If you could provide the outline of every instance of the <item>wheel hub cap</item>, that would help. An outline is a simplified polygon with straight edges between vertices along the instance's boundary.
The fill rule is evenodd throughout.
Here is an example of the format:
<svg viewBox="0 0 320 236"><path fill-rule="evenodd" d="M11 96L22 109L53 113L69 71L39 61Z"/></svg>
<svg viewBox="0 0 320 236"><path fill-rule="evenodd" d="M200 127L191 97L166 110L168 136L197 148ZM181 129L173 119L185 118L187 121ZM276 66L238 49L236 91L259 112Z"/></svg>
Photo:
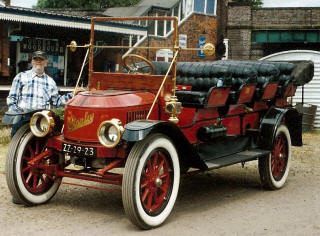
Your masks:
<svg viewBox="0 0 320 236"><path fill-rule="evenodd" d="M155 186L158 187L162 186L162 181L159 177L157 178L156 178L155 182Z"/></svg>

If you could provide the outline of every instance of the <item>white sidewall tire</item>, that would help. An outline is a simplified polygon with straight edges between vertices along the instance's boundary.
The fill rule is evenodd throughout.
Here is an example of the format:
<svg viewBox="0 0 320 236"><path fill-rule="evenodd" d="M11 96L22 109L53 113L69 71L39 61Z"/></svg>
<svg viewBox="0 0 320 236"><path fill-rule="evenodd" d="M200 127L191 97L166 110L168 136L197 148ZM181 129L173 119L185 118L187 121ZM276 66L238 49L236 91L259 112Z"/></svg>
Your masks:
<svg viewBox="0 0 320 236"><path fill-rule="evenodd" d="M141 158L136 172L135 181L135 196L137 205L137 209L142 220L148 225L155 227L163 223L168 216L171 212L176 200L178 192L180 179L180 169L178 156L175 148L173 144L169 140L164 138L160 138L155 140L150 144ZM157 148L163 148L167 150L171 157L172 164L173 166L174 176L172 190L170 197L170 199L167 204L165 208L159 215L155 216L151 216L147 214L144 210L140 200L140 179L142 171L144 167L145 162L150 153Z"/></svg>
<svg viewBox="0 0 320 236"><path fill-rule="evenodd" d="M20 143L16 154L15 167L16 181L17 187L23 198L29 202L35 205L44 203L48 201L54 196L58 189L60 185L59 183L55 182L46 192L39 195L35 195L29 192L25 186L22 179L21 172L21 161L24 150L29 141L33 138L33 134L29 131L22 139Z"/></svg>
<svg viewBox="0 0 320 236"><path fill-rule="evenodd" d="M131 221L142 229L148 229L157 227L165 221L170 214L174 206L178 193L180 181L180 166L177 152L175 146L167 136L158 133L149 135L147 138L136 143L130 152L126 163L125 168L122 186L122 197L125 210ZM141 201L140 193L141 189L140 180L145 167L146 162L152 152L157 149L162 149L168 153L167 159L170 164L172 172L171 183L167 202L165 202L161 211L154 215L146 213Z"/></svg>
<svg viewBox="0 0 320 236"><path fill-rule="evenodd" d="M286 167L285 172L280 180L278 181L275 179L272 173L271 164L271 154L270 154L268 163L268 167L270 174L270 179L273 185L276 189L279 189L283 187L286 181L290 170L291 162L291 141L290 134L288 128L284 125L280 125L277 129L275 138L276 137L281 133L281 132L285 134L287 140L288 148L288 156L287 163Z"/></svg>

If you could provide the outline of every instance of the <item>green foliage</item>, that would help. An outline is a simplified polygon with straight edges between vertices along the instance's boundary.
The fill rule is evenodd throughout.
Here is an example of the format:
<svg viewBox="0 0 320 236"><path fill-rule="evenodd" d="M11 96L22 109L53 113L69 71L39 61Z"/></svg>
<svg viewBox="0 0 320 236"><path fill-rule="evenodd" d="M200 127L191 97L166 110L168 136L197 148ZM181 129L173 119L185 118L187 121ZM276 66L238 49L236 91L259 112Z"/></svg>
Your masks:
<svg viewBox="0 0 320 236"><path fill-rule="evenodd" d="M131 6L136 4L141 0L39 0L35 8L41 9L50 8L68 8L89 9L98 9L102 8L119 7Z"/></svg>
<svg viewBox="0 0 320 236"><path fill-rule="evenodd" d="M53 108L52 111L56 116L60 116L59 117L63 122L64 118L64 112L65 108L63 107L59 107L57 108Z"/></svg>
<svg viewBox="0 0 320 236"><path fill-rule="evenodd" d="M237 0L237 2L245 3L252 6L252 7L257 8L262 7L263 3L263 1L261 0Z"/></svg>

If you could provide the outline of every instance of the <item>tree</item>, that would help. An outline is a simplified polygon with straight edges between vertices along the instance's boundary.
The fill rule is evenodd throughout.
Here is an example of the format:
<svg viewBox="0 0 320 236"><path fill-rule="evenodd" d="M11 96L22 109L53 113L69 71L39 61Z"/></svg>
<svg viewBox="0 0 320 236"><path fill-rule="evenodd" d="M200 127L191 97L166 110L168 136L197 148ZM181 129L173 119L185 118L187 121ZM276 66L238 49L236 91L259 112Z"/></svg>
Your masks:
<svg viewBox="0 0 320 236"><path fill-rule="evenodd" d="M35 8L41 9L50 8L69 8L90 9L98 9L102 8L119 7L131 6L136 4L141 0L39 0Z"/></svg>
<svg viewBox="0 0 320 236"><path fill-rule="evenodd" d="M263 3L263 1L261 0L237 0L237 2L245 3L252 6L252 7L257 8L262 7Z"/></svg>

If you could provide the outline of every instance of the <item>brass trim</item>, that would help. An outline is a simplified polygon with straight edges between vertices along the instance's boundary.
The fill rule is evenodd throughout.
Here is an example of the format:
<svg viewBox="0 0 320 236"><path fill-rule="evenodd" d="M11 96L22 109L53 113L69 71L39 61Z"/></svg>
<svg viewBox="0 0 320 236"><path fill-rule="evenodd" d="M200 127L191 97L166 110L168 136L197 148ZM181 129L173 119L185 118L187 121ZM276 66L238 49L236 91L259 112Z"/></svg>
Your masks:
<svg viewBox="0 0 320 236"><path fill-rule="evenodd" d="M99 140L100 143L104 146L108 148L112 148L116 146L120 142L124 129L120 120L118 119L111 119L113 120L104 121L100 124L97 130L97 136ZM117 132L117 139L114 141L113 142L107 138L104 134L107 128L112 127L110 126L114 126L116 128Z"/></svg>
<svg viewBox="0 0 320 236"><path fill-rule="evenodd" d="M42 110L44 111L34 113L30 121L30 129L33 134L38 137L44 137L48 134L52 132L55 125L54 119L53 119L51 111L46 110ZM49 128L47 130L43 131L40 130L39 131L37 121L38 123L39 119L43 118L44 117L46 121Z"/></svg>

